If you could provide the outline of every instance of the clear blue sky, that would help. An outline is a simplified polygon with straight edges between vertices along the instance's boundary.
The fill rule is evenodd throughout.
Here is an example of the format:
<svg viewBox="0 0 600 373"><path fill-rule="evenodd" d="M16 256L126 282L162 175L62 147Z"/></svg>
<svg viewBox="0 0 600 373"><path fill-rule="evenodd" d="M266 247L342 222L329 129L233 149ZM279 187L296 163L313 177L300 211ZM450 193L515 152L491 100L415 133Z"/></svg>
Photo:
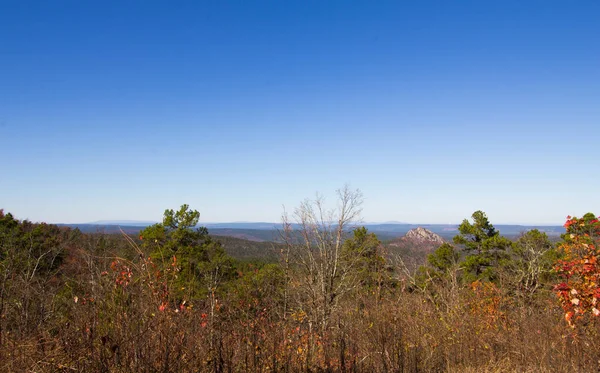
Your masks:
<svg viewBox="0 0 600 373"><path fill-rule="evenodd" d="M201 212L201 221L278 221L284 204L289 210L316 191L329 195L348 182L365 194L364 215L365 221L458 222L478 209L485 210L493 223L563 224L566 214L600 213L598 146L600 142L600 1L280 1L0 1L0 139L4 156L0 166L0 207L23 219L54 222L84 222L108 219L160 220L163 210L187 203Z"/></svg>

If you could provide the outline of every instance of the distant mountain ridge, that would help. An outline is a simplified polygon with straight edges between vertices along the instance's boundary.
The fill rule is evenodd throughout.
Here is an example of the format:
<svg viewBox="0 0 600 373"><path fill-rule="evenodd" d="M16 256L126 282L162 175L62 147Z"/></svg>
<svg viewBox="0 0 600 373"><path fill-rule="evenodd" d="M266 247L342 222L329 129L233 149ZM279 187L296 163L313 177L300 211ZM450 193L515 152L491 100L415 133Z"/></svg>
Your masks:
<svg viewBox="0 0 600 373"><path fill-rule="evenodd" d="M265 222L203 223L199 224L208 228L210 233L224 235L223 232L227 231L229 235L243 237L251 236L253 240L276 240L278 236L277 232L281 229L281 223ZM359 224L355 226L364 226L371 232L376 233L381 240L389 240L403 236L413 229L420 227L428 230L448 240L458 233L458 224L412 224L404 223L400 224L390 223L379 224L374 223ZM103 231L107 233L114 233L122 230L128 233L136 233L148 226L157 223L150 221L122 220L105 220L92 223L82 224L56 224L63 226L67 226L87 232ZM532 229L537 229L551 236L557 237L566 231L563 226L508 225L495 225L502 235L513 237Z"/></svg>
<svg viewBox="0 0 600 373"><path fill-rule="evenodd" d="M130 226L148 226L158 223L154 221L148 221L126 220L101 220L99 221L85 223L85 225L100 225L104 226L107 225Z"/></svg>

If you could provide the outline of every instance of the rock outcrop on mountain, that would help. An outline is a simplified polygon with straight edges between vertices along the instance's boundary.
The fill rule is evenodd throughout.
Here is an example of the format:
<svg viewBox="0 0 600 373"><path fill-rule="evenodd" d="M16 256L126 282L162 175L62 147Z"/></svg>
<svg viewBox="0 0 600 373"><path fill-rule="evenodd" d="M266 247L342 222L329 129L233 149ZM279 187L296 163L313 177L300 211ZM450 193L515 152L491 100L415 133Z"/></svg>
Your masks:
<svg viewBox="0 0 600 373"><path fill-rule="evenodd" d="M407 250L415 252L428 253L434 250L445 242L443 238L437 234L427 229L420 227L407 231L406 235L389 243L389 247L401 249L403 251Z"/></svg>
<svg viewBox="0 0 600 373"><path fill-rule="evenodd" d="M426 243L430 243L434 244L439 245L443 244L444 242L443 238L437 234L427 229L420 227L409 230L403 238L405 240L410 240L414 242Z"/></svg>

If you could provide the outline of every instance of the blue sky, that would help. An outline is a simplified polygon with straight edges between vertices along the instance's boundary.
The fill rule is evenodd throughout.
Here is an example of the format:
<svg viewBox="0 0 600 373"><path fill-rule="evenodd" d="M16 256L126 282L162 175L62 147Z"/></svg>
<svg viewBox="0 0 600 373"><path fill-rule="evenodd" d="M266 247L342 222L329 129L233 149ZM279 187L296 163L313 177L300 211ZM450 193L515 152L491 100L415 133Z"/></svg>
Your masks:
<svg viewBox="0 0 600 373"><path fill-rule="evenodd" d="M160 220L163 210L187 203L201 212L201 221L278 221L284 204L288 210L317 191L333 197L333 191L347 183L364 191L364 220L442 223L459 222L477 209L485 210L493 223L563 224L565 216L600 211L598 155L600 131L600 2L594 1L181 1L0 1L0 139L4 156L0 166L0 206L18 217L51 222L84 222L109 219Z"/></svg>

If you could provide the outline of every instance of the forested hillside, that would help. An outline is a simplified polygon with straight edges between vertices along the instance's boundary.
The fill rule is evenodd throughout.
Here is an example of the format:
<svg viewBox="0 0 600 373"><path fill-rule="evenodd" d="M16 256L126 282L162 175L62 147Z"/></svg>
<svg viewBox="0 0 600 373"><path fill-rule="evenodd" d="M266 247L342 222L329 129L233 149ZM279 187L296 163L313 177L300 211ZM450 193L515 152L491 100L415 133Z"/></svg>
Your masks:
<svg viewBox="0 0 600 373"><path fill-rule="evenodd" d="M374 233L353 223L360 217L362 199L359 192L346 189L340 191L337 209L327 210L320 200L304 202L291 217L284 217L280 243L252 242L238 238L213 236L206 228L197 228L199 213L185 205L178 210L165 210L163 221L134 234L83 233L77 229L19 220L0 209L0 372L243 372L297 371L374 372L596 371L600 357L599 324L600 270L597 263L600 225L595 214L566 220L566 234L555 244L542 232L533 229L512 240L500 235L485 213L479 210L463 221L451 242L443 242L420 256L422 262L407 266L411 250L390 253Z"/></svg>

